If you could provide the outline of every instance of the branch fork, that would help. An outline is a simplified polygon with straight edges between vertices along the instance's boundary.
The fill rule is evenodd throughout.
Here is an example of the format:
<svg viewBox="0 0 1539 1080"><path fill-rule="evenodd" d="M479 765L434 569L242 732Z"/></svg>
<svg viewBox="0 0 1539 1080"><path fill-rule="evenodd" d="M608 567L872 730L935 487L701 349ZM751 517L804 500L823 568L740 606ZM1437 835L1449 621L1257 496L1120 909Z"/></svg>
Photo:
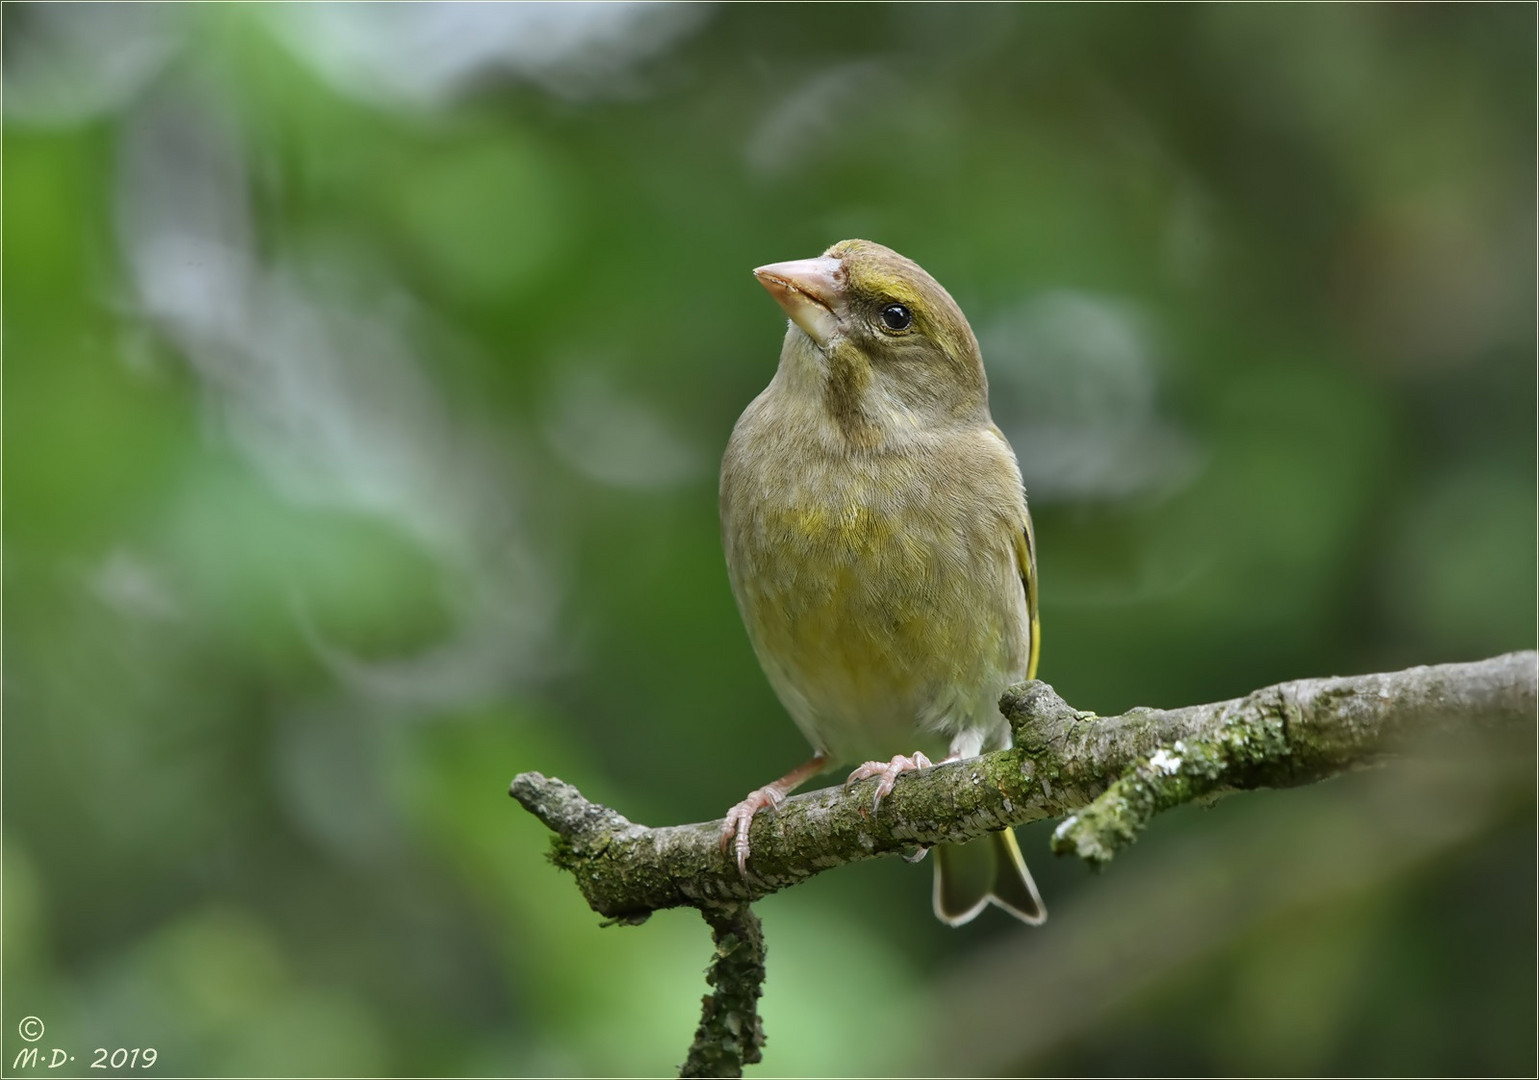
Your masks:
<svg viewBox="0 0 1539 1080"><path fill-rule="evenodd" d="M758 1059L763 1037L755 1006L763 976L763 938L749 903L839 865L946 843L962 843L996 829L1061 816L1051 849L1103 866L1162 810L1243 790L1301 785L1382 762L1414 737L1530 725L1535 721L1536 654L1529 650L1471 663L1418 667L1392 673L1296 680L1271 686L1230 701L1167 710L1139 708L1108 718L1075 709L1039 680L1007 689L1000 704L1015 733L1013 748L904 775L873 815L870 780L795 796L753 819L748 873L740 874L732 854L721 852L722 821L648 829L586 798L572 785L531 772L515 777L509 793L554 832L551 859L573 876L591 908L614 922L640 923L654 910L682 906L698 907L709 922L718 948L708 977L714 986L683 1076L733 1076Z"/></svg>

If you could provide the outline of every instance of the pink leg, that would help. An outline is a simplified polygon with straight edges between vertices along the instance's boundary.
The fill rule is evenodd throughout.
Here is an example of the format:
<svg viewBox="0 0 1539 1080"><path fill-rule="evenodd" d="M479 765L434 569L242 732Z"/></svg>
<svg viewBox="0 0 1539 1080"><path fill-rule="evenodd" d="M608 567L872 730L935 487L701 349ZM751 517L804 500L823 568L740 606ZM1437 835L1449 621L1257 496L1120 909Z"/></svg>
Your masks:
<svg viewBox="0 0 1539 1080"><path fill-rule="evenodd" d="M875 776L881 776L873 801L872 808L874 813L881 802L891 791L898 776L905 772L931 767L932 763L923 752L917 752L910 757L901 755L894 756L890 762L869 761L854 769L844 784L845 788L861 780Z"/></svg>
<svg viewBox="0 0 1539 1080"><path fill-rule="evenodd" d="M736 860L740 873L746 878L746 863L750 852L749 831L754 816L760 809L777 806L792 791L811 777L822 771L827 761L826 755L819 751L814 757L779 779L752 792L728 811L723 824L720 841L721 849L725 854L729 841L734 841Z"/></svg>

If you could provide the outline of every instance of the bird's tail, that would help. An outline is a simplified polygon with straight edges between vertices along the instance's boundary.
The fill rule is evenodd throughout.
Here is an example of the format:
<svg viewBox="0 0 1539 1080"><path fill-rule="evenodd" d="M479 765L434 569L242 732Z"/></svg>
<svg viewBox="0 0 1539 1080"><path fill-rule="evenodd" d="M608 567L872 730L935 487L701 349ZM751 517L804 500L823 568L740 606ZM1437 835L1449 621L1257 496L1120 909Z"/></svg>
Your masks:
<svg viewBox="0 0 1539 1080"><path fill-rule="evenodd" d="M943 845L936 848L933 903L936 917L954 928L972 920L991 902L1028 924L1039 925L1046 920L1046 912L1035 884L1021 854L1012 829L1006 828L964 845Z"/></svg>

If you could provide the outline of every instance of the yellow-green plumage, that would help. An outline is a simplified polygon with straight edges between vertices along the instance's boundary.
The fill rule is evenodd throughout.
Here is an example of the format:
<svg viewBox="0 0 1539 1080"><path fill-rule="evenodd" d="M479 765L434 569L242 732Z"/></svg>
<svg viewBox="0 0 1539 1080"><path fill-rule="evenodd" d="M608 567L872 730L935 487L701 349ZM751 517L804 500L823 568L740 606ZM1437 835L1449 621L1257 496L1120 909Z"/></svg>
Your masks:
<svg viewBox="0 0 1539 1080"><path fill-rule="evenodd" d="M908 755L965 757L1009 745L1009 729L997 706L1004 687L1033 673L1037 648L1034 548L1020 475L1012 450L988 415L986 382L974 335L949 294L917 265L878 244L845 240L816 260L761 268L761 277L792 315L775 378L739 419L724 457L721 485L723 539L731 582L756 653L785 707L819 754L835 764ZM936 912L947 922L967 921L990 895L1028 921L1041 921L1041 903L1007 832L937 857ZM757 792L733 811L740 830L740 859L746 856L746 820L789 788Z"/></svg>

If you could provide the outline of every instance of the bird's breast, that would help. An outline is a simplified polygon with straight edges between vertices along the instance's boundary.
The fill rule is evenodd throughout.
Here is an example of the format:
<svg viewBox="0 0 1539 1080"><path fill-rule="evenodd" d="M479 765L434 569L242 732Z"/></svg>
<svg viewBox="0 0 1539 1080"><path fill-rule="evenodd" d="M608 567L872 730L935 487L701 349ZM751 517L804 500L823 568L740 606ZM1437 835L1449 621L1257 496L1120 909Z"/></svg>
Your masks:
<svg viewBox="0 0 1539 1080"><path fill-rule="evenodd" d="M723 500L723 526L733 586L757 654L789 710L814 742L838 756L912 752L920 735L969 721L978 708L994 718L993 703L1023 656L1024 600L1006 529L921 467L902 461L833 461L806 454L797 461L760 461L757 475L741 477L753 498Z"/></svg>

